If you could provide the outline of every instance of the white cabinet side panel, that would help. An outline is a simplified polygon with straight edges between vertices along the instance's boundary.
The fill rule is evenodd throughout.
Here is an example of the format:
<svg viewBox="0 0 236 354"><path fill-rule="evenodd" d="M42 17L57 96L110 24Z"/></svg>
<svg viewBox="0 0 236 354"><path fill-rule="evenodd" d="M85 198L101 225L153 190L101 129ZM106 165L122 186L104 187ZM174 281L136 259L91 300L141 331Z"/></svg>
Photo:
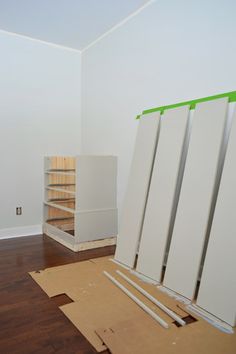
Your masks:
<svg viewBox="0 0 236 354"><path fill-rule="evenodd" d="M89 210L109 208L116 208L117 180L117 158L114 156L105 156L81 155L77 157L77 192L76 209L81 211L85 210Z"/></svg>
<svg viewBox="0 0 236 354"><path fill-rule="evenodd" d="M201 103L197 105L195 110L188 152L180 195L173 232L164 280L165 286L190 299L194 297L195 290L203 251L211 208L215 190L214 189L218 174L218 167L227 118L227 109L228 105L227 98L223 98L217 100Z"/></svg>
<svg viewBox="0 0 236 354"><path fill-rule="evenodd" d="M89 241L93 241L117 236L117 208L113 209L89 211L78 212L76 219L78 234L78 243Z"/></svg>
<svg viewBox="0 0 236 354"><path fill-rule="evenodd" d="M221 182L212 225L208 247L204 264L200 286L197 301L197 305L235 327L236 309L236 213L235 215L236 207L236 111L233 118L233 123L230 135Z"/></svg>
<svg viewBox="0 0 236 354"><path fill-rule="evenodd" d="M166 247L168 239L172 215L174 211L175 200L177 189L177 185L180 169L182 154L186 140L187 134L189 110L189 105L175 109L166 111L161 120L160 132L150 188L149 193L140 245L139 250L137 268L138 271L155 280L160 281L161 277Z"/></svg>
<svg viewBox="0 0 236 354"><path fill-rule="evenodd" d="M115 256L116 260L131 267L133 267L137 250L143 219L149 185L155 151L158 132L160 112L150 114L146 115L140 119L135 145L133 157L125 200L122 218L117 242L117 246Z"/></svg>

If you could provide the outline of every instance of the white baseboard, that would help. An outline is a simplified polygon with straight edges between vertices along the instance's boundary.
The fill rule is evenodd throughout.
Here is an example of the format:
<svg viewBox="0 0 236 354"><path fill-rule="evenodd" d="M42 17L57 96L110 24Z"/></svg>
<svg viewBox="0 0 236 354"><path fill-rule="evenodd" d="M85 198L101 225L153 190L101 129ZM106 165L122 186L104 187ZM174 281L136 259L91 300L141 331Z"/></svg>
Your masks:
<svg viewBox="0 0 236 354"><path fill-rule="evenodd" d="M3 229L0 230L0 239L6 239L18 237L28 236L39 235L43 233L42 230L42 225L40 224L38 225L32 225L20 227Z"/></svg>

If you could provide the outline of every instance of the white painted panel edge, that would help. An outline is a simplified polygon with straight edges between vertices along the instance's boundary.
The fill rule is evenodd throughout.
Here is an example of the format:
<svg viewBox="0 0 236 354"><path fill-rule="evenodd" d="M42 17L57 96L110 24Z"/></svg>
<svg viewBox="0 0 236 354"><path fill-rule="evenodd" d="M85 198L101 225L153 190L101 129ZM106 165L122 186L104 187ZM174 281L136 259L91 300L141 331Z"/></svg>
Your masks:
<svg viewBox="0 0 236 354"><path fill-rule="evenodd" d="M215 192L218 173L219 160L221 156L221 150L224 142L227 117L227 111L228 103L227 98L223 98L214 101L204 102L197 105L195 111L193 119L193 123L188 152L175 223L170 248L164 280L164 286L173 290L189 299L193 299L195 291L205 240Z"/></svg>
<svg viewBox="0 0 236 354"><path fill-rule="evenodd" d="M115 255L115 259L120 262L131 267L134 266L135 259L141 232L142 225L148 191L155 153L158 136L160 115L159 111L151 114L146 115L140 119L135 145L126 195L124 203L123 213L117 240L117 246Z"/></svg>
<svg viewBox="0 0 236 354"><path fill-rule="evenodd" d="M175 212L176 199L178 199L183 173L183 167L182 159L186 159L186 148L188 137L189 119L189 106L184 106L175 109L167 110L162 117L160 127L160 131L157 150L153 170L143 227L137 265L137 271L157 281L161 281L162 270L165 256L166 249L173 225ZM180 184L178 182L180 176Z"/></svg>
<svg viewBox="0 0 236 354"><path fill-rule="evenodd" d="M207 250L203 269L199 291L197 299L197 305L209 312L218 317L232 326L236 325L236 218L235 214L236 206L236 111L234 111L233 123L230 135L219 191Z"/></svg>

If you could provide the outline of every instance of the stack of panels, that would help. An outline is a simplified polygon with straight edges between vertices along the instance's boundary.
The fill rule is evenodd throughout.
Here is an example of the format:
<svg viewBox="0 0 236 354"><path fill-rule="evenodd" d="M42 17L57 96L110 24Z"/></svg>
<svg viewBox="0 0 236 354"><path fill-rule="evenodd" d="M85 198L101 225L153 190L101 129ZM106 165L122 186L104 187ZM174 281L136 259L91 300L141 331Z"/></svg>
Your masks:
<svg viewBox="0 0 236 354"><path fill-rule="evenodd" d="M197 104L191 118L192 123L190 128L190 115L189 106L166 110L162 116L148 115L141 119L138 133L123 217L120 230L115 259L124 264L134 268L136 254L138 250L137 271L159 282L164 278L163 285L191 300L196 296L197 282L202 275L197 304L203 308L231 325L235 324L236 291L235 270L236 263L235 250L236 219L234 215L236 204L235 186L236 176L236 123L233 124L221 184L219 188L227 140L228 104L227 97ZM217 277L221 271L225 272L223 282ZM154 147L159 125L159 130L156 153ZM154 165L152 170L152 160Z"/></svg>

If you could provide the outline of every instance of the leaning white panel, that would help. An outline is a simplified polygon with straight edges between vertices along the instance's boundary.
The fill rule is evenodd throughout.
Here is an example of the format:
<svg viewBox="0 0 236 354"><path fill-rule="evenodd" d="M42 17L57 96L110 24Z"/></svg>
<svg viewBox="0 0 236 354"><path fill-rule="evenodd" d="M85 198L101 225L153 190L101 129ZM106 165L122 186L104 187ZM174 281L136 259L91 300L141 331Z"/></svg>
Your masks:
<svg viewBox="0 0 236 354"><path fill-rule="evenodd" d="M227 98L223 98L217 100L201 103L196 106L189 145L184 174L176 216L164 280L164 286L165 286L190 299L193 299L195 291L207 230L218 173L219 161L221 154L227 117Z"/></svg>
<svg viewBox="0 0 236 354"><path fill-rule="evenodd" d="M199 292L197 299L197 305L226 322L232 326L236 324L235 320L236 316L236 225L236 134L236 111L233 118L233 123L229 140L222 177L211 230L209 242L203 269Z"/></svg>
<svg viewBox="0 0 236 354"><path fill-rule="evenodd" d="M168 110L162 115L160 132L150 188L146 210L141 240L138 257L137 270L141 273L155 280L160 281L166 248L172 227L171 223L175 212L176 198L178 198L180 183L177 182L182 176L181 165L182 157L184 157L184 151L186 146L188 127L189 106L185 106L174 109Z"/></svg>
<svg viewBox="0 0 236 354"><path fill-rule="evenodd" d="M115 255L115 259L120 262L133 268L134 264L140 236L147 195L153 163L157 139L159 123L160 112L150 114L146 115L140 119L133 157L128 184L121 223L117 242L117 246Z"/></svg>

